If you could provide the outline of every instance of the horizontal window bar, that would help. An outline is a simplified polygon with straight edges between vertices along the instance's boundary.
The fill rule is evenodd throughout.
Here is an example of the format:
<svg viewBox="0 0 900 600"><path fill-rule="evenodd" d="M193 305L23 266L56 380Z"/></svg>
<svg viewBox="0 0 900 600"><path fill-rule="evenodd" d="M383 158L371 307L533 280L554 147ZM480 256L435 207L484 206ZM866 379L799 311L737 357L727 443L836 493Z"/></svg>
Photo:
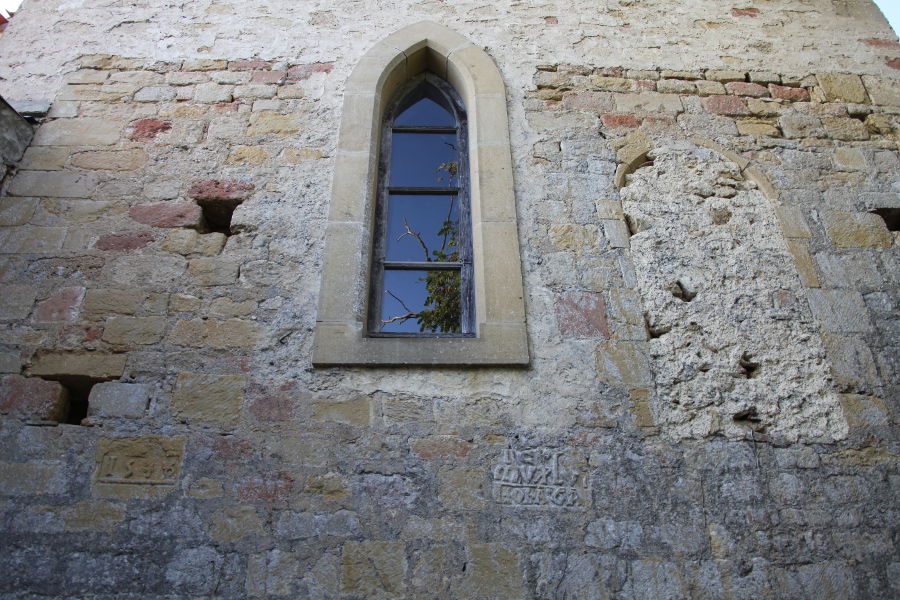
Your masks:
<svg viewBox="0 0 900 600"><path fill-rule="evenodd" d="M401 133L437 133L444 134L451 133L455 134L457 131L457 127L439 126L393 126L391 131Z"/></svg>
<svg viewBox="0 0 900 600"><path fill-rule="evenodd" d="M369 332L366 337L375 338L475 338L475 333L446 333L424 332L419 333L413 332Z"/></svg>
<svg viewBox="0 0 900 600"><path fill-rule="evenodd" d="M385 269L398 270L424 270L428 271L435 270L458 270L462 268L463 263L459 262L441 262L437 261L431 262L403 261L383 261L383 266Z"/></svg>
<svg viewBox="0 0 900 600"><path fill-rule="evenodd" d="M416 187L388 186L388 193L392 194L423 195L454 195L459 193L460 187Z"/></svg>

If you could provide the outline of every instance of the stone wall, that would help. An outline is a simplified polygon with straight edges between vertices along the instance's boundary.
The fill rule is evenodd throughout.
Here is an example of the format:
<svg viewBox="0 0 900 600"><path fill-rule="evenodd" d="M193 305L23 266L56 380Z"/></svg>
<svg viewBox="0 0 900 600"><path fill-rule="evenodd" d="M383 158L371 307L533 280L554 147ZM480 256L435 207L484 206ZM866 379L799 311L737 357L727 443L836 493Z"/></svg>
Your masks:
<svg viewBox="0 0 900 600"><path fill-rule="evenodd" d="M898 242L900 147L900 46L870 2L666 3L631 2L485 5L465 2L397 2L376 12L359 5L193 2L177 11L160 1L121 7L89 2L74 15L62 2L26 3L0 41L5 56L0 92L54 100L0 202L0 449L1 595L10 598L444 598L448 599L743 598L892 598L900 594L897 550ZM528 368L313 368L311 354L343 84L361 55L397 28L427 17L486 47L506 79L531 360Z"/></svg>

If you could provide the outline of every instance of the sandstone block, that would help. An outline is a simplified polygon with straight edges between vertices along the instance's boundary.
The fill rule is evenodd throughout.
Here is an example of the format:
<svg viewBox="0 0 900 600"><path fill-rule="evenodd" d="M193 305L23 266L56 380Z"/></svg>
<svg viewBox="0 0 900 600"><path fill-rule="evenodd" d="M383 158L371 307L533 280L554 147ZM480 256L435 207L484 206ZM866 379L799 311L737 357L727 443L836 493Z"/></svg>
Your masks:
<svg viewBox="0 0 900 600"><path fill-rule="evenodd" d="M229 63L225 60L209 59L190 59L183 62L182 69L185 71L213 71L226 69Z"/></svg>
<svg viewBox="0 0 900 600"><path fill-rule="evenodd" d="M215 319L178 320L169 337L169 342L178 345L199 347L206 346L220 349L246 347L250 347L258 344L261 338L261 326L253 321L234 319L221 320Z"/></svg>
<svg viewBox="0 0 900 600"><path fill-rule="evenodd" d="M358 426L368 426L372 418L372 399L363 395L351 400L343 401L320 401L313 405L313 419L317 421L341 423Z"/></svg>
<svg viewBox="0 0 900 600"><path fill-rule="evenodd" d="M195 86L194 91L194 101L199 103L208 104L224 102L231 102L233 98L232 94L233 86L227 85L220 85L216 83L205 83Z"/></svg>
<svg viewBox="0 0 900 600"><path fill-rule="evenodd" d="M226 161L231 164L243 163L256 164L260 164L272 156L262 148L258 146L238 146L233 148Z"/></svg>
<svg viewBox="0 0 900 600"><path fill-rule="evenodd" d="M104 315L109 313L130 314L135 313L143 301L145 293L135 290L99 289L87 290L82 307L83 313L87 315Z"/></svg>
<svg viewBox="0 0 900 600"><path fill-rule="evenodd" d="M889 417L890 409L885 401L875 396L869 396L854 394L839 394L840 402L845 419L850 429L861 429L889 425L890 421Z"/></svg>
<svg viewBox="0 0 900 600"><path fill-rule="evenodd" d="M19 168L23 170L59 170L63 169L70 155L70 149L65 147L41 146L31 146L26 150L25 154L19 164Z"/></svg>
<svg viewBox="0 0 900 600"><path fill-rule="evenodd" d="M109 76L109 72L92 69L80 69L80 70L69 73L64 78L65 83L70 84L103 84Z"/></svg>
<svg viewBox="0 0 900 600"><path fill-rule="evenodd" d="M895 78L885 78L870 76L863 76L862 79L873 104L889 106L900 106L900 82Z"/></svg>
<svg viewBox="0 0 900 600"><path fill-rule="evenodd" d="M326 74L331 73L334 67L334 62L319 62L313 63L298 65L289 68L287 75L288 80L305 80L316 74L321 73Z"/></svg>
<svg viewBox="0 0 900 600"><path fill-rule="evenodd" d="M884 220L875 214L838 211L825 211L824 216L824 223L827 235L835 246L841 248L890 247L892 242L891 235L885 224Z"/></svg>
<svg viewBox="0 0 900 600"><path fill-rule="evenodd" d="M36 355L27 371L29 375L44 377L79 376L102 380L118 379L124 374L126 359L126 354L80 353L49 352Z"/></svg>
<svg viewBox="0 0 900 600"><path fill-rule="evenodd" d="M166 317L136 317L119 316L107 318L102 339L107 343L119 345L144 345L156 343L162 340L166 324Z"/></svg>
<svg viewBox="0 0 900 600"><path fill-rule="evenodd" d="M830 137L840 140L865 140L869 139L868 129L864 123L857 119L844 117L825 117L822 120Z"/></svg>
<svg viewBox="0 0 900 600"><path fill-rule="evenodd" d="M866 342L856 336L844 334L838 334L824 333L822 337L825 347L828 360L837 385L846 390L870 390L880 384L875 360Z"/></svg>
<svg viewBox="0 0 900 600"><path fill-rule="evenodd" d="M758 97L765 97L769 96L768 88L758 83L738 82L729 82L725 84L726 90L731 94L743 96Z"/></svg>
<svg viewBox="0 0 900 600"><path fill-rule="evenodd" d="M867 167L865 156L859 149L841 147L835 149L834 156L834 162L836 167L840 168L856 170L865 170Z"/></svg>
<svg viewBox="0 0 900 600"><path fill-rule="evenodd" d="M237 486L237 494L240 499L247 502L271 501L278 500L283 501L289 498L294 486L294 480L286 471L274 471L248 477Z"/></svg>
<svg viewBox="0 0 900 600"><path fill-rule="evenodd" d="M741 135L754 135L774 137L780 137L780 132L776 126L769 121L756 119L743 119L736 122L738 130Z"/></svg>
<svg viewBox="0 0 900 600"><path fill-rule="evenodd" d="M99 438L97 449L97 465L92 488L94 496L123 499L138 498L156 498L168 494L177 487L183 461L185 442L185 438L173 438L155 435L137 437Z"/></svg>
<svg viewBox="0 0 900 600"><path fill-rule="evenodd" d="M615 111L629 113L648 113L671 112L681 112L683 109L680 96L673 94L638 93L640 94L614 94Z"/></svg>
<svg viewBox="0 0 900 600"><path fill-rule="evenodd" d="M858 75L848 74L816 74L817 81L821 87L827 101L831 102L835 101L861 104L868 103L869 99L862 81Z"/></svg>
<svg viewBox="0 0 900 600"><path fill-rule="evenodd" d="M258 59L245 59L241 60L228 61L228 69L236 71L249 70L253 71L258 70L268 70L272 68L272 63Z"/></svg>
<svg viewBox="0 0 900 600"><path fill-rule="evenodd" d="M698 94L704 96L719 94L725 94L726 90L723 84L717 81L711 81L701 80L695 82Z"/></svg>
<svg viewBox="0 0 900 600"><path fill-rule="evenodd" d="M88 417L94 419L100 419L108 417L121 418L139 418L143 417L149 401L151 386L147 384L112 382L102 382L94 385L91 389L88 406Z"/></svg>
<svg viewBox="0 0 900 600"><path fill-rule="evenodd" d="M781 83L781 78L779 74L773 72L763 71L750 71L749 76L751 82L762 84L776 84Z"/></svg>
<svg viewBox="0 0 900 600"><path fill-rule="evenodd" d="M0 294L0 319L7 320L19 320L27 318L30 312L36 298L36 289L30 286L14 285L4 285L2 294Z"/></svg>
<svg viewBox="0 0 900 600"><path fill-rule="evenodd" d="M472 443L456 437L455 436L431 436L424 438L414 439L410 441L410 446L413 452L426 460L440 459L449 457L458 458L463 458L468 455L472 448Z"/></svg>
<svg viewBox="0 0 900 600"><path fill-rule="evenodd" d="M365 541L361 542L346 542L342 547L341 580L341 593L373 600L391 600L397 598L406 597L406 585L405 581L407 564L404 541Z"/></svg>
<svg viewBox="0 0 900 600"><path fill-rule="evenodd" d="M291 552L274 549L268 552L251 555L247 562L247 570L246 591L251 597L267 598L273 596L286 596L290 595L294 581L299 578L300 568L300 559Z"/></svg>
<svg viewBox="0 0 900 600"><path fill-rule="evenodd" d="M794 87L782 86L774 84L769 84L768 88L770 93L773 98L785 99L794 102L807 102L809 99L809 93L807 89L800 87Z"/></svg>
<svg viewBox="0 0 900 600"><path fill-rule="evenodd" d="M605 302L601 294L586 292L569 292L558 295L555 308L556 316L561 335L566 339L573 338L586 338L599 337L605 339L609 339L609 328Z"/></svg>
<svg viewBox="0 0 900 600"><path fill-rule="evenodd" d="M149 86L142 88L135 93L133 99L136 102L161 102L175 100L176 92L173 87L165 86Z"/></svg>
<svg viewBox="0 0 900 600"><path fill-rule="evenodd" d="M109 532L114 530L117 524L124 521L126 510L125 505L98 501L83 501L64 509L64 522L66 531L100 531Z"/></svg>
<svg viewBox="0 0 900 600"><path fill-rule="evenodd" d="M716 114L729 115L741 115L750 114L750 111L741 99L732 95L716 95L703 98L703 104L708 111Z"/></svg>
<svg viewBox="0 0 900 600"><path fill-rule="evenodd" d="M95 221L101 218L120 214L128 210L128 205L121 201L49 198L43 201L40 206L47 214L56 216L67 221L73 221L79 223L86 223Z"/></svg>
<svg viewBox="0 0 900 600"><path fill-rule="evenodd" d="M156 227L199 227L202 220L202 212L199 206L191 202L159 202L161 203L142 204L130 207L129 214L136 222Z"/></svg>
<svg viewBox="0 0 900 600"><path fill-rule="evenodd" d="M692 81L680 79L660 79L656 84L656 91L663 93L688 94L693 94L697 92L697 85Z"/></svg>
<svg viewBox="0 0 900 600"><path fill-rule="evenodd" d="M239 85L234 88L233 93L234 98L273 98L277 92L277 87L273 85L268 85L253 84L249 85Z"/></svg>
<svg viewBox="0 0 900 600"><path fill-rule="evenodd" d="M556 224L549 227L549 233L552 243L560 248L567 249L575 249L581 247L591 247L597 244L598 232L596 226L590 226L563 224Z"/></svg>
<svg viewBox="0 0 900 600"><path fill-rule="evenodd" d="M270 71L256 71L251 74L251 82L255 83L274 84L280 83L288 72L284 70L272 70Z"/></svg>
<svg viewBox="0 0 900 600"><path fill-rule="evenodd" d="M23 198L5 197L0 200L0 227L12 227L26 224L32 217L38 204L37 200L33 198Z"/></svg>
<svg viewBox="0 0 900 600"><path fill-rule="evenodd" d="M620 342L608 342L600 344L595 352L596 364L599 376L602 380L632 388L646 388L652 381L649 364L644 349L645 345L640 343L619 341Z"/></svg>
<svg viewBox="0 0 900 600"><path fill-rule="evenodd" d="M634 90L634 84L632 80L627 78L601 76L593 75L590 80L592 86L602 91L619 92L629 92Z"/></svg>
<svg viewBox="0 0 900 600"><path fill-rule="evenodd" d="M199 310L201 303L200 299L194 296L186 294L172 294L169 306L170 313L189 312L193 312Z"/></svg>
<svg viewBox="0 0 900 600"><path fill-rule="evenodd" d="M217 232L199 235L194 245L193 250L194 253L201 254L208 256L214 256L220 253L223 249L227 239L224 234Z"/></svg>
<svg viewBox="0 0 900 600"><path fill-rule="evenodd" d="M466 576L462 586L460 597L473 598L491 598L495 600L520 600L528 595L524 585L524 574L522 568L523 557L501 544L493 543L488 544L472 543L467 550L467 561Z"/></svg>
<svg viewBox="0 0 900 600"><path fill-rule="evenodd" d="M78 311L85 294L85 288L81 287L69 287L65 288L61 288L45 300L37 304L35 308L34 317L35 321L42 323L46 323L64 321L72 321L77 317Z"/></svg>
<svg viewBox="0 0 900 600"><path fill-rule="evenodd" d="M254 184L231 180L201 180L193 183L187 193L187 197L200 201L236 200L241 201L247 199L251 195L255 188Z"/></svg>
<svg viewBox="0 0 900 600"><path fill-rule="evenodd" d="M746 80L746 73L742 71L728 70L708 70L705 74L705 79L723 83L735 81L742 82Z"/></svg>
<svg viewBox="0 0 900 600"><path fill-rule="evenodd" d="M93 246L99 249L111 251L132 250L142 248L153 242L155 238L151 232L127 232L123 233L107 234L100 236Z"/></svg>
<svg viewBox="0 0 900 600"><path fill-rule="evenodd" d="M8 192L12 196L30 196L68 198L86 198L91 197L97 183L94 174L83 174L67 172L21 171L16 174L11 183Z"/></svg>
<svg viewBox="0 0 900 600"><path fill-rule="evenodd" d="M799 208L787 206L776 206L775 211L783 233L786 238L804 238L808 239L812 237L811 232Z"/></svg>
<svg viewBox="0 0 900 600"><path fill-rule="evenodd" d="M810 254L807 241L802 239L794 239L788 238L786 242L788 250L793 257L802 285L808 288L815 288L819 287L819 282L814 263Z"/></svg>
<svg viewBox="0 0 900 600"><path fill-rule="evenodd" d="M68 392L59 382L46 380L38 378L29 378L18 375L8 375L0 378L0 413L16 417L41 420L62 421L67 417L69 406Z"/></svg>
<svg viewBox="0 0 900 600"><path fill-rule="evenodd" d="M174 229L168 233L161 246L162 250L183 255L187 255L193 252L199 235L196 230L190 229Z"/></svg>
<svg viewBox="0 0 900 600"><path fill-rule="evenodd" d="M61 249L67 233L66 229L62 227L18 227L10 230L3 241L0 253L16 254L33 253L50 253Z"/></svg>
<svg viewBox="0 0 900 600"><path fill-rule="evenodd" d="M296 116L281 114L269 111L262 111L264 112L253 113L250 118L250 123L246 133L249 136L273 134L281 137L294 134L300 131L300 127L299 122Z"/></svg>
<svg viewBox="0 0 900 600"><path fill-rule="evenodd" d="M106 151L89 151L77 153L72 156L72 165L83 169L98 170L131 171L142 167L147 161L149 157L145 150L134 149L132 150Z"/></svg>
<svg viewBox="0 0 900 600"><path fill-rule="evenodd" d="M793 114L780 117L778 122L786 138L798 138L823 137L825 134L821 119L812 115Z"/></svg>
<svg viewBox="0 0 900 600"><path fill-rule="evenodd" d="M191 422L196 421L227 425L235 424L240 414L246 383L245 376L231 375L226 376L194 373L183 373L178 376L172 398L172 410L174 415L181 420Z"/></svg>
<svg viewBox="0 0 900 600"><path fill-rule="evenodd" d="M439 470L438 477L439 481L438 498L443 506L450 510L482 510L486 504L482 494L485 478L484 470L459 467L443 467Z"/></svg>
<svg viewBox="0 0 900 600"><path fill-rule="evenodd" d="M613 129L633 129L639 127L641 122L638 118L632 115L603 114L600 119L605 127Z"/></svg>
<svg viewBox="0 0 900 600"><path fill-rule="evenodd" d="M44 123L37 131L32 142L33 146L97 146L112 145L118 141L123 127L122 123L118 121L98 118L58 119Z"/></svg>
<svg viewBox="0 0 900 600"><path fill-rule="evenodd" d="M193 277L196 285L203 286L210 286L231 285L237 281L238 274L240 267L240 262L233 260L217 258L197 258L190 261L188 269L188 274Z"/></svg>
<svg viewBox="0 0 900 600"><path fill-rule="evenodd" d="M252 314L256 308L256 303L253 299L239 302L226 297L220 297L213 300L210 306L210 312L218 316L229 317L233 317L246 316Z"/></svg>
<svg viewBox="0 0 900 600"><path fill-rule="evenodd" d="M200 71L174 71L166 74L166 83L175 86L185 86L209 82L209 76L207 73Z"/></svg>

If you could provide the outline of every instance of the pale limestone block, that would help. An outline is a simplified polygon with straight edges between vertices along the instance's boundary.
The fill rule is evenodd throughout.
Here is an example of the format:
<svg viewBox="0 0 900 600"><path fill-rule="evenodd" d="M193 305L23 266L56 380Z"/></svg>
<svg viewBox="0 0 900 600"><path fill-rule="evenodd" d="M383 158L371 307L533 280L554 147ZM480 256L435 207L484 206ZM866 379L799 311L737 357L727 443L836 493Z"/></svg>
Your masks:
<svg viewBox="0 0 900 600"><path fill-rule="evenodd" d="M113 144L119 140L125 123L105 119L93 118L79 118L77 119L60 119L49 121L37 129L32 145L38 146L100 146Z"/></svg>
<svg viewBox="0 0 900 600"><path fill-rule="evenodd" d="M126 418L139 418L143 417L149 401L151 388L150 384L110 382L102 382L94 385L91 389L88 404L88 418L101 419L105 417Z"/></svg>

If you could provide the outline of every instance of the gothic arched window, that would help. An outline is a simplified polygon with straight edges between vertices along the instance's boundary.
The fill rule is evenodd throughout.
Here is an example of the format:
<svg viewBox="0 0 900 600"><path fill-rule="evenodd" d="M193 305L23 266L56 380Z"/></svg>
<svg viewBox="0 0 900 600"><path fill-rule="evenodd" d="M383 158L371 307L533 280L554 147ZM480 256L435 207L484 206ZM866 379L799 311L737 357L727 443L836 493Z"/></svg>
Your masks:
<svg viewBox="0 0 900 600"><path fill-rule="evenodd" d="M529 357L505 87L500 72L488 54L459 34L436 23L420 22L395 32L361 56L345 84L328 219L312 363L317 366L452 365L528 365Z"/></svg>
<svg viewBox="0 0 900 600"><path fill-rule="evenodd" d="M399 91L388 105L382 132L377 205L376 209L370 291L368 332L370 336L469 335L474 334L472 254L466 119L462 101L447 82L429 73L415 78Z"/></svg>

